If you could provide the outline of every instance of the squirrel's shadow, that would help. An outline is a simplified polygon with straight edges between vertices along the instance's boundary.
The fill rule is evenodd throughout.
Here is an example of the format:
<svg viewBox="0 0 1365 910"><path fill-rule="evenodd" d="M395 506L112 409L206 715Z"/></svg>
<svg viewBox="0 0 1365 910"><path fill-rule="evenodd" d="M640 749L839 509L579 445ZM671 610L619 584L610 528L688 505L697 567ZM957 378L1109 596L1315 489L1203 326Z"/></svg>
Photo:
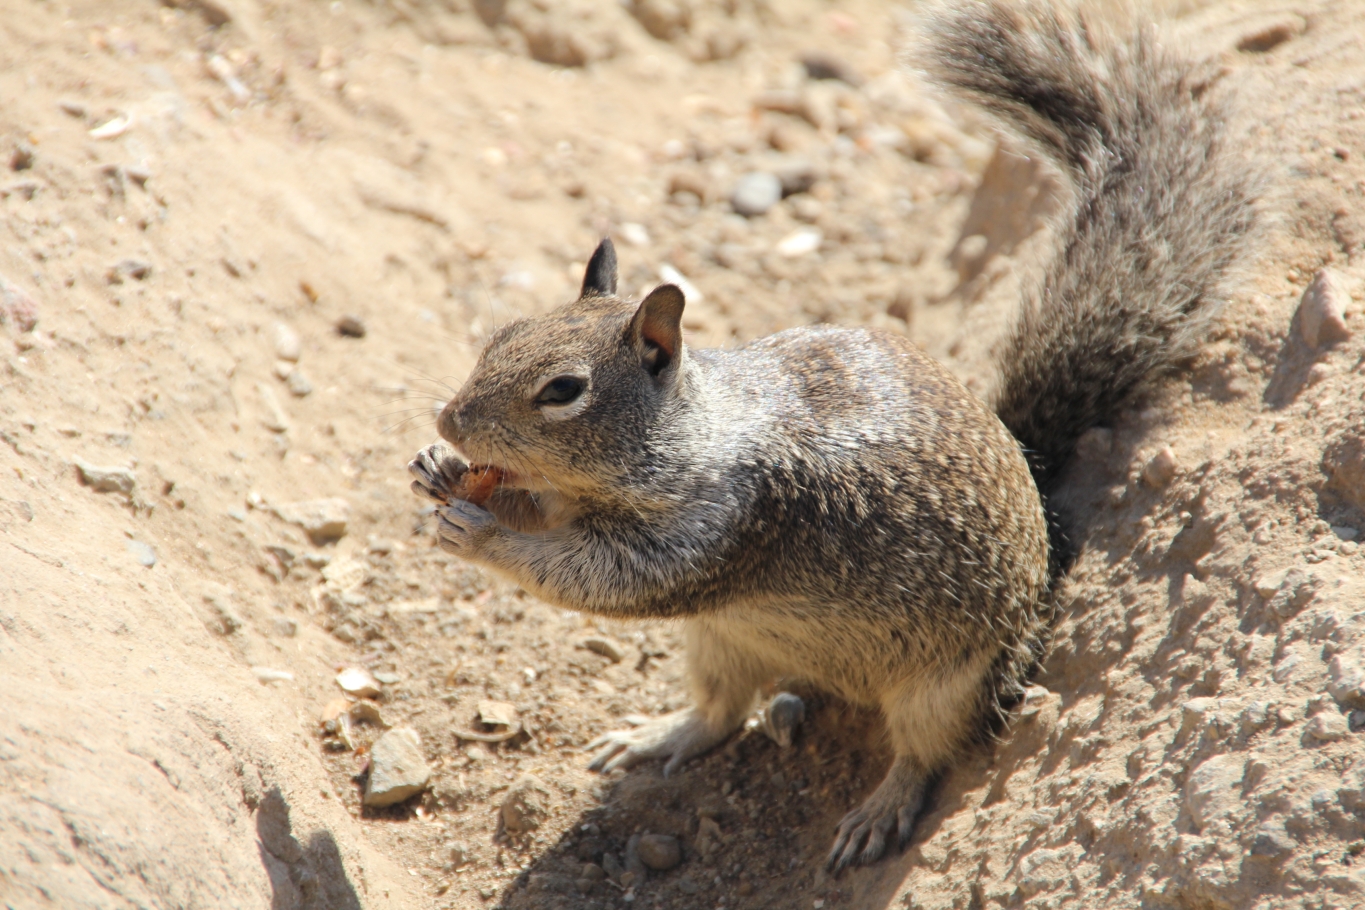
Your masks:
<svg viewBox="0 0 1365 910"><path fill-rule="evenodd" d="M603 779L602 803L576 818L557 842L542 850L504 892L497 906L509 910L589 910L620 899L628 890L609 879L592 881L583 873L589 863L609 871L627 867L627 850L632 834L662 834L679 838L683 861L670 871L647 871L643 882L631 881L637 904L649 907L657 896L664 907L716 906L722 899L726 908L806 908L823 899L827 906L898 907L913 869L929 864L921 848L965 805L967 793L980 789L991 775L1008 777L1011 751L984 747L969 753L957 767L934 784L908 846L869 867L851 869L835 879L823 868L840 818L874 790L891 762L880 715L816 693L804 693L809 711L794 746L783 750L756 729L744 732L666 780L655 761Z"/></svg>

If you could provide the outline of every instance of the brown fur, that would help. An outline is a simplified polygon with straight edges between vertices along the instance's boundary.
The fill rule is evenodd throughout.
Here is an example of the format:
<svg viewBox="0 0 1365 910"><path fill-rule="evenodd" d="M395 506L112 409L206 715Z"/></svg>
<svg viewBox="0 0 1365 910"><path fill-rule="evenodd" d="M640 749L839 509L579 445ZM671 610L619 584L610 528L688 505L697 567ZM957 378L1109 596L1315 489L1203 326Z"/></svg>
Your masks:
<svg viewBox="0 0 1365 910"><path fill-rule="evenodd" d="M760 686L780 676L803 677L853 702L881 707L896 757L881 787L842 821L829 862L835 868L872 861L909 836L928 780L999 717L1039 658L1047 634L1052 553L1038 485L1050 483L1082 430L1112 414L1133 390L1193 342L1190 314L1198 312L1249 218L1235 182L1200 164L1200 148L1217 162L1217 123L1180 81L1184 71L1142 38L1110 47L1048 13L993 2L967 5L938 24L938 57L945 80L982 98L1057 155L1075 176L1077 207L1062 229L1063 251L1029 299L1013 341L996 413L902 337L866 330L812 327L789 330L731 351L690 351L680 341L681 296L667 285L637 304L615 295L614 252L607 241L592 259L581 300L498 331L439 421L440 434L472 461L512 472L508 485L482 508L458 500L441 505L439 536L447 550L507 575L550 603L617 618L684 620L695 708L637 729L607 735L594 768L666 758L665 774L722 741L746 719ZM417 492L444 501L456 455L433 446L412 464ZM1204 203L1226 206L1213 240L1192 239L1195 226L1175 209Z"/></svg>

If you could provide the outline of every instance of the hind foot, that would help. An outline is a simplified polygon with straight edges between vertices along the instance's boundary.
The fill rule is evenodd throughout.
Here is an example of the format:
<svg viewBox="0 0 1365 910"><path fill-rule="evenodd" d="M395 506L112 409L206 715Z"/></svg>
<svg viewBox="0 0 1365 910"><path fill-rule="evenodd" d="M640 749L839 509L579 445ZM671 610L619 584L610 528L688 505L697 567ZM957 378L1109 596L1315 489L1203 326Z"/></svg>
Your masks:
<svg viewBox="0 0 1365 910"><path fill-rule="evenodd" d="M839 824L835 841L825 867L837 875L849 866L870 864L883 857L894 831L897 848L902 849L911 837L916 819L924 802L927 777L917 764L907 757L899 755L876 791L857 809L848 813Z"/></svg>
<svg viewBox="0 0 1365 910"><path fill-rule="evenodd" d="M726 739L733 730L714 728L694 711L686 710L647 721L633 729L613 731L600 737L586 748L600 750L589 766L591 770L606 772L619 768L626 769L642 761L661 758L667 759L663 772L666 778L685 762L708 751Z"/></svg>

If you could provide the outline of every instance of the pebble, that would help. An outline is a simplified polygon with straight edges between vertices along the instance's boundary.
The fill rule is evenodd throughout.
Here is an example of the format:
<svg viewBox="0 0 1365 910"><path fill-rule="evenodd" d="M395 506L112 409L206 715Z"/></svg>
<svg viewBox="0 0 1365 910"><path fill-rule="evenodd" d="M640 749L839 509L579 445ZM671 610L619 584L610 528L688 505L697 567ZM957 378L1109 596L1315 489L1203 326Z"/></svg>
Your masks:
<svg viewBox="0 0 1365 910"><path fill-rule="evenodd" d="M789 234L776 244L775 251L784 258L798 258L814 252L818 250L823 240L823 234L819 229L807 227L799 229Z"/></svg>
<svg viewBox="0 0 1365 910"><path fill-rule="evenodd" d="M764 214L782 199L782 182L775 174L764 172L751 172L740 179L731 195L731 205L736 212L747 217L756 217Z"/></svg>
<svg viewBox="0 0 1365 910"><path fill-rule="evenodd" d="M629 838L625 853L625 873L621 878L621 884L629 888L632 884L643 881L647 875L646 866L640 855L640 846L643 836L637 832Z"/></svg>
<svg viewBox="0 0 1365 910"><path fill-rule="evenodd" d="M1174 478L1178 467L1178 462L1171 446L1163 446L1148 459L1141 472L1142 479L1146 485L1154 489L1161 489L1168 485Z"/></svg>
<svg viewBox="0 0 1365 910"><path fill-rule="evenodd" d="M1360 653L1353 651L1344 651L1332 656L1328 666L1329 692L1338 703L1350 708L1365 709L1365 666L1362 662Z"/></svg>
<svg viewBox="0 0 1365 910"><path fill-rule="evenodd" d="M38 313L37 302L23 288L0 275L0 325L11 325L20 333L30 332L36 325Z"/></svg>
<svg viewBox="0 0 1365 910"><path fill-rule="evenodd" d="M301 398L313 393L314 387L302 370L296 367L289 372L285 380L287 388L293 396Z"/></svg>
<svg viewBox="0 0 1365 910"><path fill-rule="evenodd" d="M263 666L254 666L250 668L260 683L267 684L274 682L291 681L295 678L292 672Z"/></svg>
<svg viewBox="0 0 1365 910"><path fill-rule="evenodd" d="M783 197L804 193L810 190L816 182L818 175L814 164L808 160L801 158L791 158L783 161L774 168L774 173L781 185Z"/></svg>
<svg viewBox="0 0 1365 910"><path fill-rule="evenodd" d="M1020 715L1024 717L1036 715L1042 708L1051 692L1044 687L1039 685L1030 685L1025 687L1023 699L1020 710Z"/></svg>
<svg viewBox="0 0 1365 910"><path fill-rule="evenodd" d="M504 831L514 836L534 831L549 817L549 790L541 780L532 774L524 774L515 781L509 789L500 809L501 826Z"/></svg>
<svg viewBox="0 0 1365 910"><path fill-rule="evenodd" d="M370 672L362 668L352 667L341 671L335 678L337 684L343 691L351 695L362 698L371 698L379 696L382 690L380 682Z"/></svg>
<svg viewBox="0 0 1365 910"><path fill-rule="evenodd" d="M80 462L76 462L82 483L100 493L115 492L130 497L136 485L136 479L131 469L124 467L103 467Z"/></svg>
<svg viewBox="0 0 1365 910"><path fill-rule="evenodd" d="M1321 269L1303 295L1298 309L1299 327L1304 341L1312 348L1331 344L1349 339L1351 333L1345 322L1344 313L1351 299L1338 275L1331 269Z"/></svg>
<svg viewBox="0 0 1365 910"><path fill-rule="evenodd" d="M367 329L363 321L357 316L352 314L342 315L336 324L336 329L339 334L345 337L358 338L364 338L367 333Z"/></svg>
<svg viewBox="0 0 1365 910"><path fill-rule="evenodd" d="M377 671L372 674L376 680L382 684L387 685L391 685L396 684L401 681L401 676L397 673L389 671Z"/></svg>
<svg viewBox="0 0 1365 910"><path fill-rule="evenodd" d="M619 226L619 235L629 244L636 247L645 247L649 245L651 240L650 235L644 225L633 222L625 222Z"/></svg>
<svg viewBox="0 0 1365 910"><path fill-rule="evenodd" d="M638 847L639 856L644 865L651 869L662 871L670 870L682 862L681 844L676 837L659 834L643 834L640 839Z"/></svg>
<svg viewBox="0 0 1365 910"><path fill-rule="evenodd" d="M1192 771L1185 785L1185 802L1192 821L1197 829L1201 829L1215 818L1228 813L1240 799L1240 785L1244 776L1245 758L1229 754L1214 756L1204 761Z"/></svg>
<svg viewBox="0 0 1365 910"><path fill-rule="evenodd" d="M301 340L298 334L289 326L283 323L276 323L274 327L274 336L275 354L279 359L293 363L300 359L302 351Z"/></svg>
<svg viewBox="0 0 1365 910"><path fill-rule="evenodd" d="M114 285L124 284L125 279L129 278L140 281L145 280L150 274L152 270L152 265L144 260L133 259L129 258L122 260L109 268L106 273L106 279L109 284Z"/></svg>
<svg viewBox="0 0 1365 910"><path fill-rule="evenodd" d="M519 725L519 714L514 704L502 702L486 700L478 703L477 710L481 722L488 725L510 727Z"/></svg>
<svg viewBox="0 0 1365 910"><path fill-rule="evenodd" d="M582 647L588 650L605 657L615 663L619 663L625 656L624 651L614 642L606 638L594 637L586 639L582 642Z"/></svg>
<svg viewBox="0 0 1365 910"><path fill-rule="evenodd" d="M838 80L856 88L862 85L864 80L846 61L819 51L803 54L800 60L808 78L815 80Z"/></svg>
<svg viewBox="0 0 1365 910"><path fill-rule="evenodd" d="M325 499L295 502L276 506L274 512L281 520L301 527L316 546L338 540L346 534L349 512L349 503L344 499L335 497Z"/></svg>
<svg viewBox="0 0 1365 910"><path fill-rule="evenodd" d="M760 723L760 729L783 749L791 746L796 728L804 721L806 711L804 703L800 697L788 692L781 692L776 695L763 713Z"/></svg>
<svg viewBox="0 0 1365 910"><path fill-rule="evenodd" d="M22 142L17 145L10 159L10 166L12 170L17 172L29 169L33 167L35 160L35 155L33 147L27 143Z"/></svg>
<svg viewBox="0 0 1365 910"><path fill-rule="evenodd" d="M1306 734L1311 738L1323 742L1333 742L1347 737L1350 733L1349 724L1345 716L1335 713L1328 712L1319 714L1310 719L1305 729Z"/></svg>
<svg viewBox="0 0 1365 910"><path fill-rule="evenodd" d="M117 138L127 132L132 126L132 119L125 115L118 115L102 124L89 130L88 135L92 138L101 140Z"/></svg>
<svg viewBox="0 0 1365 910"><path fill-rule="evenodd" d="M287 432L291 426L288 418L272 389L263 383L257 383L257 390L265 410L265 415L262 422L265 427L273 432L280 433Z"/></svg>
<svg viewBox="0 0 1365 910"><path fill-rule="evenodd" d="M370 771L363 800L364 805L372 807L390 806L407 799L425 789L431 773L421 749L419 734L409 726L388 731L375 742L370 751Z"/></svg>
<svg viewBox="0 0 1365 910"><path fill-rule="evenodd" d="M149 544L136 540L128 540L125 545L128 551L140 565L150 568L156 564L157 558L155 551Z"/></svg>

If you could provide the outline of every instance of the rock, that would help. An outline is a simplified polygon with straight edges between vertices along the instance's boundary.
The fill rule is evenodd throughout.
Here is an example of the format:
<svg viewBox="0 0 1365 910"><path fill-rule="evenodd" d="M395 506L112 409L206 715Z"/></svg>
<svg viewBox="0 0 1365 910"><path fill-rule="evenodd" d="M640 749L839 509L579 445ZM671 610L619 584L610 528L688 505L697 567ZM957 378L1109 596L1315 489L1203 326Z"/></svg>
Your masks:
<svg viewBox="0 0 1365 910"><path fill-rule="evenodd" d="M539 778L530 774L524 774L513 783L503 801L500 812L500 828L509 835L517 836L536 830L549 816L549 790Z"/></svg>
<svg viewBox="0 0 1365 910"><path fill-rule="evenodd" d="M1076 860L1071 850L1063 849L1035 849L1019 861L1017 885L1020 892L1026 897L1042 892L1068 887L1071 880L1071 870Z"/></svg>
<svg viewBox="0 0 1365 910"><path fill-rule="evenodd" d="M1312 570L1294 568L1287 571L1279 588L1267 604L1271 610L1281 617L1287 618L1300 612L1316 595L1322 584L1322 580L1314 574Z"/></svg>
<svg viewBox="0 0 1365 910"><path fill-rule="evenodd" d="M618 644L608 639L599 637L593 637L584 640L581 644L583 648L605 657L615 663L619 663L624 658L625 654Z"/></svg>
<svg viewBox="0 0 1365 910"><path fill-rule="evenodd" d="M747 217L756 217L764 214L782 199L782 185L780 180L775 174L764 172L751 172L740 179L731 195L731 205L736 212Z"/></svg>
<svg viewBox="0 0 1365 910"><path fill-rule="evenodd" d="M393 805L419 793L427 786L431 773L423 755L419 735L409 726L388 731L375 742L370 751L370 771L363 799L364 805L377 808Z"/></svg>
<svg viewBox="0 0 1365 910"><path fill-rule="evenodd" d="M514 727L519 726L519 716L515 705L508 703L488 700L478 702L477 709L481 723L493 726Z"/></svg>
<svg viewBox="0 0 1365 910"><path fill-rule="evenodd" d="M367 329L360 317L352 314L342 316L336 323L336 329L339 334L345 337L358 338L364 338L367 333Z"/></svg>
<svg viewBox="0 0 1365 910"><path fill-rule="evenodd" d="M1365 664L1359 651L1342 651L1333 656L1328 665L1329 692L1336 701L1346 708L1365 709Z"/></svg>
<svg viewBox="0 0 1365 910"><path fill-rule="evenodd" d="M1212 756L1196 767L1190 774L1185 786L1185 803L1196 829L1200 830L1215 818L1228 814L1240 801L1239 788L1244 776L1245 758L1227 754Z"/></svg>
<svg viewBox="0 0 1365 910"><path fill-rule="evenodd" d="M264 684L275 682L291 681L295 678L292 672L264 666L252 666L251 669L257 680Z"/></svg>
<svg viewBox="0 0 1365 910"><path fill-rule="evenodd" d="M1249 851L1251 856L1274 860L1281 860L1292 854L1295 848L1295 842L1279 827L1272 824L1266 824L1261 827L1253 839Z"/></svg>
<svg viewBox="0 0 1365 910"><path fill-rule="evenodd" d="M806 711L804 703L800 697L788 692L781 692L776 695L763 713L760 720L760 729L782 748L790 748L796 728L804 721Z"/></svg>
<svg viewBox="0 0 1365 910"><path fill-rule="evenodd" d="M261 419L264 426L274 432L281 433L287 432L291 426L286 414L271 388L263 383L257 383L257 390L265 410L265 416Z"/></svg>
<svg viewBox="0 0 1365 910"><path fill-rule="evenodd" d="M468 863L472 857L472 853L469 847L462 843L455 843L450 846L450 864L451 868L456 869Z"/></svg>
<svg viewBox="0 0 1365 910"><path fill-rule="evenodd" d="M35 153L33 147L26 142L19 142L11 156L10 165L12 170L17 172L32 168L35 161Z"/></svg>
<svg viewBox="0 0 1365 910"><path fill-rule="evenodd" d="M301 339L298 334L289 326L283 323L276 323L274 327L274 346L276 356L281 360L293 363L299 361L302 351Z"/></svg>
<svg viewBox="0 0 1365 910"><path fill-rule="evenodd" d="M103 467L80 462L76 462L81 482L95 491L103 493L114 492L130 497L136 485L136 479L131 469L124 467Z"/></svg>
<svg viewBox="0 0 1365 910"><path fill-rule="evenodd" d="M1168 485L1175 476L1178 467L1178 463L1174 452L1170 446L1164 446L1148 459L1141 472L1142 479L1146 485L1154 489L1161 489Z"/></svg>
<svg viewBox="0 0 1365 910"><path fill-rule="evenodd" d="M1255 21L1251 27L1237 42L1236 46L1239 51L1250 53L1265 53L1285 42L1297 37L1305 31L1307 23L1301 16L1290 14L1276 16L1267 20Z"/></svg>
<svg viewBox="0 0 1365 910"><path fill-rule="evenodd" d="M652 239L644 225L634 222L624 222L619 227L619 233L623 240L632 246L639 247L647 247Z"/></svg>
<svg viewBox="0 0 1365 910"><path fill-rule="evenodd" d="M1333 742L1346 738L1350 733L1349 724L1346 717L1340 714L1329 712L1325 712L1317 715L1310 719L1305 728L1306 735L1311 739L1322 742Z"/></svg>
<svg viewBox="0 0 1365 910"><path fill-rule="evenodd" d="M147 543L136 540L128 540L125 545L128 551L140 565L149 568L155 566L157 559L154 549Z"/></svg>
<svg viewBox="0 0 1365 910"><path fill-rule="evenodd" d="M0 325L11 326L20 333L26 333L32 331L36 324L38 315L38 307L36 301L23 288L0 275Z"/></svg>
<svg viewBox="0 0 1365 910"><path fill-rule="evenodd" d="M122 260L107 270L106 275L107 282L112 285L119 285L124 283L125 279L129 278L140 281L145 280L152 270L151 264L146 261L128 258Z"/></svg>
<svg viewBox="0 0 1365 910"><path fill-rule="evenodd" d="M345 535L349 516L349 503L344 499L335 497L324 499L289 503L274 507L275 514L285 522L297 525L303 529L315 545L336 541Z"/></svg>
<svg viewBox="0 0 1365 910"><path fill-rule="evenodd" d="M681 845L677 837L659 834L645 834L641 836L638 848L639 856L644 865L650 869L661 871L667 871L679 865L682 860Z"/></svg>
<svg viewBox="0 0 1365 910"><path fill-rule="evenodd" d="M1350 297L1336 273L1332 269L1321 269L1302 296L1298 311L1299 329L1303 339L1310 347L1316 348L1323 345L1329 345L1349 339L1351 333L1345 322L1345 310L1350 302Z"/></svg>
<svg viewBox="0 0 1365 910"><path fill-rule="evenodd" d="M783 161L774 167L774 174L781 184L783 197L804 193L810 190L814 185L818 177L814 164L808 160L801 158L791 158Z"/></svg>
<svg viewBox="0 0 1365 910"><path fill-rule="evenodd" d="M700 890L699 884L690 876L683 876L678 879L677 884L678 890L685 895L692 896L698 894Z"/></svg>
<svg viewBox="0 0 1365 910"><path fill-rule="evenodd" d="M856 88L862 85L864 81L857 71L844 60L826 53L817 51L804 54L799 58L808 78L815 80L838 80Z"/></svg>
<svg viewBox="0 0 1365 910"><path fill-rule="evenodd" d="M379 696L382 691L381 684L370 672L362 668L353 667L342 670L336 677L335 681L342 690L350 695L361 698L371 698Z"/></svg>
<svg viewBox="0 0 1365 910"><path fill-rule="evenodd" d="M636 833L629 838L625 853L625 866L626 872L621 877L621 884L627 888L636 883L644 881L647 874L646 867L640 856L640 845L642 838L642 834Z"/></svg>
<svg viewBox="0 0 1365 910"><path fill-rule="evenodd" d="M698 831L694 843L697 850L704 856L709 856L719 851L724 842L721 830L715 819L703 816L699 821Z"/></svg>
<svg viewBox="0 0 1365 910"><path fill-rule="evenodd" d="M823 240L823 234L819 229L808 227L798 229L785 237L775 245L775 251L784 258L797 258L814 252L818 250Z"/></svg>
<svg viewBox="0 0 1365 910"><path fill-rule="evenodd" d="M949 262L958 273L960 283L965 284L980 274L992 259L1000 255L1008 255L1021 243L1046 224L1057 209L1062 193L1059 184L1036 156L1026 156L1013 152L1002 144L997 147L974 194L957 242L949 255ZM928 150L920 150L914 157L932 157ZM936 139L929 144L936 146L940 144Z"/></svg>
<svg viewBox="0 0 1365 910"><path fill-rule="evenodd" d="M692 21L692 3L688 0L631 0L627 7L629 11L651 36L662 41L672 41L688 34Z"/></svg>

